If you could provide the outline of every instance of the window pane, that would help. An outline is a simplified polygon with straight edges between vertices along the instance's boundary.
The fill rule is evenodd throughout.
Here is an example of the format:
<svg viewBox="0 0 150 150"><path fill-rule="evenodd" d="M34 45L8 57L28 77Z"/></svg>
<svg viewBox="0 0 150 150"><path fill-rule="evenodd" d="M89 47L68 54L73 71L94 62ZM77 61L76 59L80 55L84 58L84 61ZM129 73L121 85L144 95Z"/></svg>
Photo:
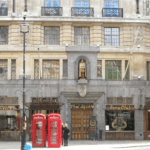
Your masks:
<svg viewBox="0 0 150 150"><path fill-rule="evenodd" d="M39 79L39 60L34 60L34 79Z"/></svg>
<svg viewBox="0 0 150 150"><path fill-rule="evenodd" d="M112 131L134 131L134 111L123 110L117 111L119 110L106 110L105 113L106 116L105 117L106 121L105 119L106 122L104 123L107 125L109 125L109 130Z"/></svg>
<svg viewBox="0 0 150 150"><path fill-rule="evenodd" d="M45 0L45 7L51 7L51 0Z"/></svg>
<svg viewBox="0 0 150 150"><path fill-rule="evenodd" d="M130 62L128 60L125 60L125 71L126 71L125 80L129 80L129 76L131 75L129 74L129 64L128 63ZM128 67L128 68L127 68ZM126 70L127 69L127 70Z"/></svg>
<svg viewBox="0 0 150 150"><path fill-rule="evenodd" d="M11 79L16 79L16 60L11 60Z"/></svg>
<svg viewBox="0 0 150 150"><path fill-rule="evenodd" d="M66 77L68 76L68 60L63 60L63 76Z"/></svg>
<svg viewBox="0 0 150 150"><path fill-rule="evenodd" d="M45 45L59 45L60 43L60 28L58 27L45 27L44 36L44 41Z"/></svg>
<svg viewBox="0 0 150 150"><path fill-rule="evenodd" d="M105 45L109 45L107 46L111 45L111 36L105 36Z"/></svg>
<svg viewBox="0 0 150 150"><path fill-rule="evenodd" d="M75 45L89 45L89 28L85 27L76 27L74 28L75 34L74 32L75 37L74 35L74 41Z"/></svg>
<svg viewBox="0 0 150 150"><path fill-rule="evenodd" d="M8 61L6 60L0 59L0 80L6 80L7 79L8 71Z"/></svg>
<svg viewBox="0 0 150 150"><path fill-rule="evenodd" d="M115 61L117 60L113 61L105 61L106 76L105 78L109 80L121 80L122 75L121 74L121 61Z"/></svg>
<svg viewBox="0 0 150 150"><path fill-rule="evenodd" d="M43 79L59 79L59 60L43 60Z"/></svg>
<svg viewBox="0 0 150 150"><path fill-rule="evenodd" d="M111 28L105 28L105 35L111 35Z"/></svg>
<svg viewBox="0 0 150 150"><path fill-rule="evenodd" d="M0 30L0 43L1 45L5 45L8 44L8 27L2 27L1 25Z"/></svg>
<svg viewBox="0 0 150 150"><path fill-rule="evenodd" d="M119 29L117 28L112 28L112 35L119 35Z"/></svg>
<svg viewBox="0 0 150 150"><path fill-rule="evenodd" d="M103 61L99 60L97 62L97 75L98 77L102 77L102 62Z"/></svg>
<svg viewBox="0 0 150 150"><path fill-rule="evenodd" d="M119 46L119 28L105 28L105 45Z"/></svg>

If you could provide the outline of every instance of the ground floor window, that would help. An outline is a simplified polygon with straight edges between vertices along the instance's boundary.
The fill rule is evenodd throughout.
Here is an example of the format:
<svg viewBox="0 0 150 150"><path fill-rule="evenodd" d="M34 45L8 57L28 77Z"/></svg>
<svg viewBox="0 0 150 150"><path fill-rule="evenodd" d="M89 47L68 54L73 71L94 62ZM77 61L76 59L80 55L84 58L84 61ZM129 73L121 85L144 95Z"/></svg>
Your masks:
<svg viewBox="0 0 150 150"><path fill-rule="evenodd" d="M106 127L107 129L105 130L114 131L134 131L134 111L132 110L133 111L123 110L106 110L105 113L105 121Z"/></svg>

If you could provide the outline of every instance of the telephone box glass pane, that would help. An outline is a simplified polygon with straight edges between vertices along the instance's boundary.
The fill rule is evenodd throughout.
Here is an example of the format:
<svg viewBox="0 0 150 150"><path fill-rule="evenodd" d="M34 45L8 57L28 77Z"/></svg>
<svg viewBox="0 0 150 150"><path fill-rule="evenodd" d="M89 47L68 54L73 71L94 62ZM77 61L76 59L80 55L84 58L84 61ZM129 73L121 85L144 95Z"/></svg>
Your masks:
<svg viewBox="0 0 150 150"><path fill-rule="evenodd" d="M36 131L36 144L42 144L42 125L43 127L42 121L37 121L35 125Z"/></svg>
<svg viewBox="0 0 150 150"><path fill-rule="evenodd" d="M56 121L51 121L51 140L50 138L51 142L49 143L53 144L57 144L58 142L58 122Z"/></svg>

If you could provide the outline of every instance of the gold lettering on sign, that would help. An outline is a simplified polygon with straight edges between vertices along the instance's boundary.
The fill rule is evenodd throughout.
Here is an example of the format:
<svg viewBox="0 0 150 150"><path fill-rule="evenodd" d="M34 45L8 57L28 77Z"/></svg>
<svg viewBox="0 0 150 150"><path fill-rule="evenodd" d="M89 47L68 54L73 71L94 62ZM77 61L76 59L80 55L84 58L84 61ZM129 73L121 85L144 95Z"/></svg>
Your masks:
<svg viewBox="0 0 150 150"><path fill-rule="evenodd" d="M83 104L79 105L71 104L70 107L72 109L85 109L83 110L88 109L94 109L94 105L85 105Z"/></svg>
<svg viewBox="0 0 150 150"><path fill-rule="evenodd" d="M134 109L133 106L128 105L130 106L123 105L121 106L114 106L110 105L112 106L108 106L106 107L110 110L133 110Z"/></svg>
<svg viewBox="0 0 150 150"><path fill-rule="evenodd" d="M0 107L0 110L15 110L11 107Z"/></svg>

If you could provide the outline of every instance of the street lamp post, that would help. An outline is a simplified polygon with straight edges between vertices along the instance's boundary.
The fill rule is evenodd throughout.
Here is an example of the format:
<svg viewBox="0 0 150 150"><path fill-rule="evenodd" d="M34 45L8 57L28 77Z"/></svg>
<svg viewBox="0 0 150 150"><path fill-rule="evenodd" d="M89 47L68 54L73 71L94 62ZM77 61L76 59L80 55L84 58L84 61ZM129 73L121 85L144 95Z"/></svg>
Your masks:
<svg viewBox="0 0 150 150"><path fill-rule="evenodd" d="M24 150L24 148L26 141L26 126L25 111L25 34L29 32L29 24L27 24L25 20L26 19L25 15L23 18L24 20L22 24L20 26L20 32L24 33L23 34L23 124L22 128L21 141L21 150Z"/></svg>

